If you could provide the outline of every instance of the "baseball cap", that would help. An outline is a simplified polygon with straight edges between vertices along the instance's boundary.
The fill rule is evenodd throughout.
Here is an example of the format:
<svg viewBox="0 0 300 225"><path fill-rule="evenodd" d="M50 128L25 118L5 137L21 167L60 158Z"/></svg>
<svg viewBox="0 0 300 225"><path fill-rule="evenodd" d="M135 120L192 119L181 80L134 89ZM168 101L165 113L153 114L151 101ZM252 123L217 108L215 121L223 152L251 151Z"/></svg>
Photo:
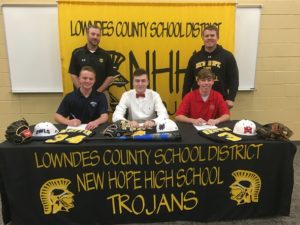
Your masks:
<svg viewBox="0 0 300 225"><path fill-rule="evenodd" d="M32 136L39 139L45 139L55 135L60 131L51 123L49 122L41 122L37 124L36 124L34 128L34 130Z"/></svg>
<svg viewBox="0 0 300 225"><path fill-rule="evenodd" d="M238 121L235 125L233 130L233 134L234 133L239 135L252 136L256 135L256 125L253 121L245 119Z"/></svg>
<svg viewBox="0 0 300 225"><path fill-rule="evenodd" d="M175 122L169 119L165 119L160 121L157 123L156 129L156 132L160 133L161 132L169 132L178 131L178 127Z"/></svg>

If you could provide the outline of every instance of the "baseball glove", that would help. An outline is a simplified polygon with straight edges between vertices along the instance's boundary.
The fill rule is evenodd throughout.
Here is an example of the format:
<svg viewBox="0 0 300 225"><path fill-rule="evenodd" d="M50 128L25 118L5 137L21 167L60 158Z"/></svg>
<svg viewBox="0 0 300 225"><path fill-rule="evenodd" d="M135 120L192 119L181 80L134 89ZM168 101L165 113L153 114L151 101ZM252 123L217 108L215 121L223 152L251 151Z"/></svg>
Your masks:
<svg viewBox="0 0 300 225"><path fill-rule="evenodd" d="M257 134L265 139L270 140L276 140L289 141L289 138L293 135L293 131L292 131L286 126L280 123L276 122L272 123L270 123L265 125L261 127L256 130Z"/></svg>
<svg viewBox="0 0 300 225"><path fill-rule="evenodd" d="M10 124L7 128L5 134L6 139L10 142L14 144L22 144L27 142L31 139L32 135L32 132L30 131L28 122L24 119L21 119Z"/></svg>
<svg viewBox="0 0 300 225"><path fill-rule="evenodd" d="M121 120L118 121L108 126L103 132L104 136L112 137L129 136L130 136L139 129L136 128L131 126L129 121Z"/></svg>

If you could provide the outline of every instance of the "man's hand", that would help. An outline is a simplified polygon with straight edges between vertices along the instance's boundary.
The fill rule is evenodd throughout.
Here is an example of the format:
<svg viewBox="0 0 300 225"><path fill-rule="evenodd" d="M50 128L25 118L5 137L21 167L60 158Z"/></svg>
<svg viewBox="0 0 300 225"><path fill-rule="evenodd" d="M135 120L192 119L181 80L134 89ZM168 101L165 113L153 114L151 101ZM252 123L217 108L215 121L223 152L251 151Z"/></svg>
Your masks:
<svg viewBox="0 0 300 225"><path fill-rule="evenodd" d="M139 123L135 121L130 121L129 123L131 124L129 125L135 128L139 128Z"/></svg>
<svg viewBox="0 0 300 225"><path fill-rule="evenodd" d="M99 92L104 92L106 89L107 91L107 89L113 80L114 79L113 76L108 76L104 81L102 85L96 90Z"/></svg>
<svg viewBox="0 0 300 225"><path fill-rule="evenodd" d="M82 122L78 119L73 119L69 120L67 125L70 126L79 126L81 123Z"/></svg>
<svg viewBox="0 0 300 225"><path fill-rule="evenodd" d="M98 125L99 125L97 121L92 121L88 123L86 127L86 130L92 130L98 127Z"/></svg>
<svg viewBox="0 0 300 225"><path fill-rule="evenodd" d="M203 125L207 123L207 121L203 120L205 119L199 118L197 119L192 119L193 121L191 122L195 125L199 126Z"/></svg>
<svg viewBox="0 0 300 225"><path fill-rule="evenodd" d="M210 119L207 121L207 125L212 125L213 126L218 124L219 122L219 120L217 119Z"/></svg>
<svg viewBox="0 0 300 225"><path fill-rule="evenodd" d="M229 109L233 108L234 106L234 102L230 100L226 100L227 105Z"/></svg>
<svg viewBox="0 0 300 225"><path fill-rule="evenodd" d="M144 128L149 129L155 126L155 121L151 120L147 121L145 121L144 124Z"/></svg>
<svg viewBox="0 0 300 225"><path fill-rule="evenodd" d="M71 77L73 84L77 90L80 86L80 84L79 79L77 75L71 74Z"/></svg>

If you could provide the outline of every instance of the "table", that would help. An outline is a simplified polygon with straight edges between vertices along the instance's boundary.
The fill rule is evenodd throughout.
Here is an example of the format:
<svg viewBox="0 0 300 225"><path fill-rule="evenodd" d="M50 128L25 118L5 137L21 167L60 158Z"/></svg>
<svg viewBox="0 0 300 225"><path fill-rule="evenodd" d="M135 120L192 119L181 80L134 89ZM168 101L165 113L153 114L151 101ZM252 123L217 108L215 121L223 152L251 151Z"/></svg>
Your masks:
<svg viewBox="0 0 300 225"><path fill-rule="evenodd" d="M44 144L41 140L18 146L5 142L0 145L0 151L2 186L2 195L7 198L12 220L12 225L53 225L57 224L88 225L169 221L210 221L240 219L280 215L285 216L289 215L293 182L293 161L296 151L296 147L292 142L268 141L257 138L237 142L217 143L198 135L196 130L190 124L178 123L182 137L182 141L170 142L157 141L151 142L98 140L75 145L53 144ZM232 128L233 121L224 125Z"/></svg>

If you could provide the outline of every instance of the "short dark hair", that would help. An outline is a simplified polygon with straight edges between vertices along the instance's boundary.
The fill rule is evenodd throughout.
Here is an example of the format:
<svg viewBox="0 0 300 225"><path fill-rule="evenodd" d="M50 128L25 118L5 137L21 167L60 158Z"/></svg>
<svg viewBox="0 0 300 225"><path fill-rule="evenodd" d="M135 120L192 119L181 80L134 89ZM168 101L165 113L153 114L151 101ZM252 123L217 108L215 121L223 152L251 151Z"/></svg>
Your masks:
<svg viewBox="0 0 300 225"><path fill-rule="evenodd" d="M101 28L98 26L94 24L90 25L86 28L86 33L89 33L89 31L91 28L98 29L100 30L100 34L101 36Z"/></svg>
<svg viewBox="0 0 300 225"><path fill-rule="evenodd" d="M217 37L219 37L219 30L216 26L212 25L208 25L210 26L205 27L202 32L202 36L203 36L205 31L207 30L211 30L216 31Z"/></svg>
<svg viewBox="0 0 300 225"><path fill-rule="evenodd" d="M207 68L205 68L201 69L197 74L196 77L197 81L200 79L209 79L207 78L215 79L216 76L215 75L211 70Z"/></svg>
<svg viewBox="0 0 300 225"><path fill-rule="evenodd" d="M147 74L146 70L142 68L139 68L135 70L133 74L134 78L136 76L140 76L144 74L146 74L147 76Z"/></svg>
<svg viewBox="0 0 300 225"><path fill-rule="evenodd" d="M96 77L96 72L94 68L91 66L83 66L81 69L79 74L81 74L82 71L87 71L92 72Z"/></svg>

